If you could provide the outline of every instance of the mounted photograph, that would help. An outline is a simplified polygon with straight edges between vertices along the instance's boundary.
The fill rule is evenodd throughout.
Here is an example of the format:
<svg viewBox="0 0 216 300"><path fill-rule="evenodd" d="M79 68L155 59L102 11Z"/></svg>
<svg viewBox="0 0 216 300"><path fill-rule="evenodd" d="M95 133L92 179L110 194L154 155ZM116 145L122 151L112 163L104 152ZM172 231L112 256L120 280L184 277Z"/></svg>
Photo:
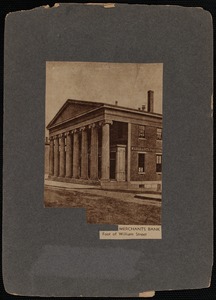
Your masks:
<svg viewBox="0 0 216 300"><path fill-rule="evenodd" d="M163 63L119 63L97 62L75 62L51 61L46 63L46 94L45 133L45 165L44 204L45 208L86 208L86 223L95 224L136 225L161 225L162 183L162 129Z"/></svg>

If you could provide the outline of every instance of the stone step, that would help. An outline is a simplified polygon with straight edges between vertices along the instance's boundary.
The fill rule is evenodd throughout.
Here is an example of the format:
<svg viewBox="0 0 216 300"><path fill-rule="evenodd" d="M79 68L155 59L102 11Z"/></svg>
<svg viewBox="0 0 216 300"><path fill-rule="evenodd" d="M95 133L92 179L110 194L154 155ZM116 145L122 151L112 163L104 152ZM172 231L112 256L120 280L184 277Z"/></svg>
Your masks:
<svg viewBox="0 0 216 300"><path fill-rule="evenodd" d="M100 185L100 182L98 180L78 179L73 178L59 177L52 177L54 176L50 177L50 175L47 179L47 180L61 182L72 183L86 185Z"/></svg>

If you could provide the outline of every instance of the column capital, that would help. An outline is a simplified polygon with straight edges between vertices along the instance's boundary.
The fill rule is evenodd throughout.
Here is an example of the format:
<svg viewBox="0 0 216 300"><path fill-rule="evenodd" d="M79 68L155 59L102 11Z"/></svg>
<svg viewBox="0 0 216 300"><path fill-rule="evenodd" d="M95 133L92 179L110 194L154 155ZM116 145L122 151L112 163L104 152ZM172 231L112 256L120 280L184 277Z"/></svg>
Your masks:
<svg viewBox="0 0 216 300"><path fill-rule="evenodd" d="M64 134L65 138L66 137L72 134L72 132L70 131L66 132Z"/></svg>
<svg viewBox="0 0 216 300"><path fill-rule="evenodd" d="M65 137L65 133L62 133L57 136L60 138L61 138Z"/></svg>
<svg viewBox="0 0 216 300"><path fill-rule="evenodd" d="M93 124L89 124L88 127L89 129L93 128L97 128L99 124L97 123L91 123Z"/></svg>
<svg viewBox="0 0 216 300"><path fill-rule="evenodd" d="M86 130L87 129L86 126L83 126L79 128L80 133L81 132Z"/></svg>
<svg viewBox="0 0 216 300"><path fill-rule="evenodd" d="M79 131L79 129L77 128L72 130L71 129L71 134L76 133L80 132Z"/></svg>
<svg viewBox="0 0 216 300"><path fill-rule="evenodd" d="M112 125L113 123L113 121L111 120L104 120L99 122L99 126L103 126L107 124Z"/></svg>
<svg viewBox="0 0 216 300"><path fill-rule="evenodd" d="M50 141L54 140L54 136L52 136L50 137L49 138Z"/></svg>

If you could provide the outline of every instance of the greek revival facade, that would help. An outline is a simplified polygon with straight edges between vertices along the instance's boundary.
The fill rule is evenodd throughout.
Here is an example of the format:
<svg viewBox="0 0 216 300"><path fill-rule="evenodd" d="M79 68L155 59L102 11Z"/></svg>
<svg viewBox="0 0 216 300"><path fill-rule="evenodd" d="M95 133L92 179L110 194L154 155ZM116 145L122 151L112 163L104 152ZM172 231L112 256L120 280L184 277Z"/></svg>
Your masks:
<svg viewBox="0 0 216 300"><path fill-rule="evenodd" d="M162 115L153 112L153 91L148 91L148 108L143 107L136 109L132 109L118 106L117 102L113 105L104 103L74 100L67 100L63 106L52 120L47 127L49 131L49 178L53 180L72 182L79 182L87 184L99 184L104 188L161 190L162 162Z"/></svg>

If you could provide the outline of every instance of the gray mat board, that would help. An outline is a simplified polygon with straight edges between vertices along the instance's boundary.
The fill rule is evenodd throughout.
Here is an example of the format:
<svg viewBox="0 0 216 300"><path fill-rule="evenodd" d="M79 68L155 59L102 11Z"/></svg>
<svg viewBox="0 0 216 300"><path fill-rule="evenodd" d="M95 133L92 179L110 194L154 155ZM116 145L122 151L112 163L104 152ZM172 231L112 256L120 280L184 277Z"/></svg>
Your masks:
<svg viewBox="0 0 216 300"><path fill-rule="evenodd" d="M212 91L212 23L210 14L204 10L194 8L130 5L117 5L112 9L95 6L61 4L58 8L47 9L39 8L34 10L9 14L6 20L5 56L4 125L4 194L3 215L4 242L3 255L4 281L6 291L23 295L95 296L110 296L135 295L145 290L155 290L199 288L208 286L211 277L212 255L212 122L210 107ZM44 209L43 204L45 86L45 61L76 61L164 63L163 124L163 169L162 240L114 241L102 241L98 239L98 230L109 230L117 227L108 225L86 225L85 209ZM93 259L97 267L104 264L111 253L118 264L105 264L106 268L97 269L97 279L93 270L85 269ZM78 274L72 270L77 258L71 255L77 248L83 257ZM72 267L65 271L66 264ZM110 277L105 274L117 274Z"/></svg>

